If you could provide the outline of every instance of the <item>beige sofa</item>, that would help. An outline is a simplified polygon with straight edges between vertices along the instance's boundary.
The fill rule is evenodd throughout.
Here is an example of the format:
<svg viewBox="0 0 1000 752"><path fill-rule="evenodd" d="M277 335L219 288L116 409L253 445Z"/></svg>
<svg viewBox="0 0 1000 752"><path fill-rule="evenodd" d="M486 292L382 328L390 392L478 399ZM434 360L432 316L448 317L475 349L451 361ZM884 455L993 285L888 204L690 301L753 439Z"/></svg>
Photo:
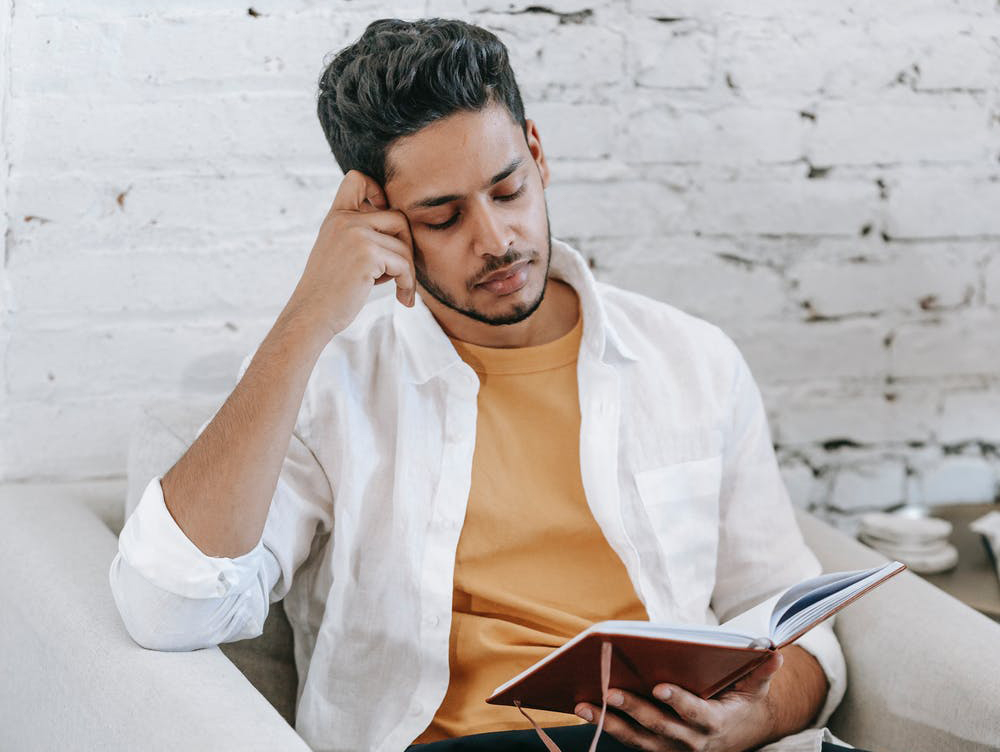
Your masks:
<svg viewBox="0 0 1000 752"><path fill-rule="evenodd" d="M0 689L0 750L187 751L192 750L289 752L309 749L293 729L296 676L291 651L291 634L280 603L273 605L261 637L186 653L146 651L129 639L109 590L108 572L123 522L148 480L174 463L218 404L209 403L181 408L163 403L148 406L137 422L130 449L128 480L0 486L0 654L4 663ZM874 752L1000 751L1000 626L907 571L840 613L835 626L846 656L849 674L847 695L829 723L837 737ZM885 558L805 512L797 512L804 534L827 571L858 569L885 562Z"/></svg>

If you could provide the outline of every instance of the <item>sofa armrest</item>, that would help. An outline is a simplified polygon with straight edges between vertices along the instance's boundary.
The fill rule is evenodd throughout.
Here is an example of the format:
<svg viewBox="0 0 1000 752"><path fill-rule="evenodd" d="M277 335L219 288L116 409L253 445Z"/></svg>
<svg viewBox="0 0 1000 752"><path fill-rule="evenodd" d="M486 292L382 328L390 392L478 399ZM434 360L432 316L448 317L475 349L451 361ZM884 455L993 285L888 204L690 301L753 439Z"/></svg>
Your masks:
<svg viewBox="0 0 1000 752"><path fill-rule="evenodd" d="M217 647L182 653L154 652L138 646L127 633L113 601L107 574L117 548L117 538L92 503L81 502L81 495L95 496L94 484L11 484L0 487L0 653L4 656L4 674L17 680L0 682L0 748L24 750L77 749L175 751L180 749L245 750L310 752L304 741ZM103 483L95 487L115 494L118 509L125 491L124 483Z"/></svg>
<svg viewBox="0 0 1000 752"><path fill-rule="evenodd" d="M833 733L853 745L882 752L936 752L947 749L989 752L1000 744L1000 716L997 712L997 699L1000 695L1000 624L975 611L908 570L870 594L851 604L835 616L835 631L841 643L848 669L847 693L828 723ZM862 569L887 563L887 558L802 509L795 510L804 537L826 571Z"/></svg>

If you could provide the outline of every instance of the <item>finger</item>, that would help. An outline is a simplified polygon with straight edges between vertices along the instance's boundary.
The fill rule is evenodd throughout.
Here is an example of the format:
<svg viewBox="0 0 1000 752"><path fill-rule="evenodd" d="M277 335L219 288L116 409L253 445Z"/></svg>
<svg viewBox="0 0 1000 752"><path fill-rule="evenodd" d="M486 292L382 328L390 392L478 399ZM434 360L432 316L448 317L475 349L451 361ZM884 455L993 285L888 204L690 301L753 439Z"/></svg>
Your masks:
<svg viewBox="0 0 1000 752"><path fill-rule="evenodd" d="M412 306L415 293L415 279L412 265L407 258L392 249L388 248L375 241L379 252L376 258L376 265L372 273L373 284L379 284L391 278L395 280L399 301Z"/></svg>
<svg viewBox="0 0 1000 752"><path fill-rule="evenodd" d="M653 696L670 707L686 725L691 726L702 733L713 733L719 729L719 712L714 706L712 701L705 700L684 689L672 684L658 684L653 689Z"/></svg>
<svg viewBox="0 0 1000 752"><path fill-rule="evenodd" d="M642 726L658 735L677 740L690 745L702 742L703 731L713 729L704 729L682 718L671 708L652 699L624 690L610 690L608 701L617 709L626 713ZM622 704L614 705L613 701L620 692Z"/></svg>
<svg viewBox="0 0 1000 752"><path fill-rule="evenodd" d="M345 175L339 187L331 208L331 212L341 210L361 212L388 209L388 203L382 187L371 177L357 170L349 170Z"/></svg>
<svg viewBox="0 0 1000 752"><path fill-rule="evenodd" d="M661 736L627 717L614 712L608 712L605 716L603 731L613 736L624 745L651 752L664 752L664 750L690 750L691 746L675 737ZM582 703L576 707L577 715L589 720L583 713L584 709L590 712L591 718L595 719L599 716L600 708L586 703Z"/></svg>
<svg viewBox="0 0 1000 752"><path fill-rule="evenodd" d="M783 664L784 660L783 654L779 651L775 651L761 664L745 676L733 684L731 689L740 692L754 694L766 691L773 677Z"/></svg>
<svg viewBox="0 0 1000 752"><path fill-rule="evenodd" d="M365 224L383 234L396 238L406 246L408 256L412 257L413 242L408 219L403 212L392 210L366 213L363 220Z"/></svg>
<svg viewBox="0 0 1000 752"><path fill-rule="evenodd" d="M408 287L414 287L415 275L414 263L411 249L406 244L395 237L374 231L370 231L369 238L370 242L377 246L395 254L402 258L406 263L409 269L408 282Z"/></svg>

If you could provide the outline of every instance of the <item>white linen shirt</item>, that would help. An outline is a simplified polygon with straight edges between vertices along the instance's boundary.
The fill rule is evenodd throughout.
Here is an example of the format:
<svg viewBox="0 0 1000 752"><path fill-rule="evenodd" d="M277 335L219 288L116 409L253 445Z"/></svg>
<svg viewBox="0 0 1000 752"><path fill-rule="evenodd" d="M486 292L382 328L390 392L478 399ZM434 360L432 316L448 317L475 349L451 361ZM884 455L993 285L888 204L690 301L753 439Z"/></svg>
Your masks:
<svg viewBox="0 0 1000 752"><path fill-rule="evenodd" d="M470 492L479 382L418 295L411 309L390 296L369 300L352 323L325 346L309 379L259 543L237 558L207 557L188 539L165 508L159 476L151 480L123 528L109 574L116 605L133 640L149 649L187 651L259 636L270 604L284 598L299 676L295 729L314 750L336 752L401 752L428 726L446 693L455 555ZM582 302L583 333L577 368L581 421L579 451L583 486L591 513L622 562L652 621L717 625L781 590L822 571L817 559L804 543L777 466L759 390L734 343L716 327L659 301L596 280L580 252L553 237L550 274L574 286ZM812 727L766 747L772 750L818 750L823 739L838 741L823 726L844 695L847 669L830 619L796 641L817 658L830 684L825 703ZM757 634L767 635L766 617L760 617ZM239 368L238 383L253 354Z"/></svg>

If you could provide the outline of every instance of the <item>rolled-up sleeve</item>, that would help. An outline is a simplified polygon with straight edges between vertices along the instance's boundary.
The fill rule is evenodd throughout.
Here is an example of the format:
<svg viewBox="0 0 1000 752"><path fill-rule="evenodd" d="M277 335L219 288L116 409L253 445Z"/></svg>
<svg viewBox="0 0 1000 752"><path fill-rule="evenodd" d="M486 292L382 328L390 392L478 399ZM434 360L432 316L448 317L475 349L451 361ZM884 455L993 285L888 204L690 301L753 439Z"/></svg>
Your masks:
<svg viewBox="0 0 1000 752"><path fill-rule="evenodd" d="M306 442L304 432L308 423L308 409L304 400L286 452L260 540L249 552L234 558L208 556L186 536L165 505L160 475L150 480L119 536L119 549L110 566L109 579L114 599L130 636L141 646L159 650L191 650L261 635L270 604L283 598L289 592L295 572L309 554L316 534L332 528L332 493L328 477ZM241 364L240 379L247 368L252 355ZM210 419L199 428L197 436L208 426Z"/></svg>
<svg viewBox="0 0 1000 752"><path fill-rule="evenodd" d="M721 622L725 622L762 601L804 580L822 574L821 564L805 542L795 519L793 508L780 474L760 392L744 359L730 340L735 365L731 398L731 423L726 437L720 493L720 535L715 586L712 597L712 608ZM825 674L828 684L825 702L808 728L822 728L843 698L846 688L846 665L840 644L833 630L834 616L804 634L794 642L814 656ZM759 611L753 626L757 634L767 635L769 614Z"/></svg>

